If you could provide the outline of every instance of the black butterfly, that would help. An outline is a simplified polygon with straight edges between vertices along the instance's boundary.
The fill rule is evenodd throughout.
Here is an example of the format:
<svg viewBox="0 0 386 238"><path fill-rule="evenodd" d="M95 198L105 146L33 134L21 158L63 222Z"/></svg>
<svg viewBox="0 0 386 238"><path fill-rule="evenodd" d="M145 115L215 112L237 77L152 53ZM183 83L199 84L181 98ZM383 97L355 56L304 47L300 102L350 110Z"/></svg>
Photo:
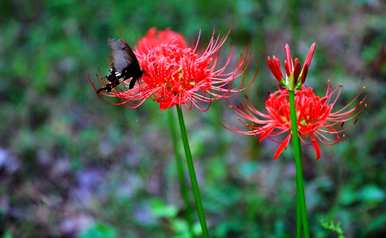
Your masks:
<svg viewBox="0 0 386 238"><path fill-rule="evenodd" d="M112 51L112 61L110 71L110 73L104 77L109 82L103 87L97 90L98 95L102 91L111 92L111 90L119 85L123 81L131 78L129 89L133 88L136 82L143 74L143 72L140 67L138 60L129 45L124 41L119 39L117 40L110 39L109 44Z"/></svg>

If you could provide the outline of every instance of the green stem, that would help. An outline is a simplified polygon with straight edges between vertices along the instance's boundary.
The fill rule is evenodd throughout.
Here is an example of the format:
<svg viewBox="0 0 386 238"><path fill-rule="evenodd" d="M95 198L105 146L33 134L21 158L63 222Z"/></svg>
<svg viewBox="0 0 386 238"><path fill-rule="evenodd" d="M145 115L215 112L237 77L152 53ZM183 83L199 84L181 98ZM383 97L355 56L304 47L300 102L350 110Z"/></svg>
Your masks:
<svg viewBox="0 0 386 238"><path fill-rule="evenodd" d="M186 218L190 235L191 238L195 237L194 232L193 226L194 224L194 218L192 212L192 208L190 204L189 194L186 183L184 169L183 162L178 150L178 133L177 131L175 118L172 110L168 110L168 120L171 136L172 137L173 149L174 150L176 163L177 173L179 184L181 195L184 202L184 204L186 212Z"/></svg>
<svg viewBox="0 0 386 238"><path fill-rule="evenodd" d="M299 202L298 189L299 191L298 184L296 181L296 236L297 238L301 238L301 224L302 226L301 220L302 216L301 211L301 203Z"/></svg>
<svg viewBox="0 0 386 238"><path fill-rule="evenodd" d="M188 170L191 182L192 189L196 207L196 210L198 214L201 227L203 235L204 238L208 238L209 234L206 222L205 213L203 208L201 196L199 186L197 181L195 169L189 144L187 132L182 111L180 106L178 104L176 107L178 115L179 122L182 140L183 142Z"/></svg>
<svg viewBox="0 0 386 238"><path fill-rule="evenodd" d="M300 206L300 211L302 219L304 236L305 238L309 238L310 236L308 222L306 203L305 195L304 190L304 183L302 166L301 155L301 147L298 133L297 122L297 118L295 104L295 92L292 90L288 90L289 96L290 110L291 128L293 151L295 159L296 173L297 195L297 206Z"/></svg>

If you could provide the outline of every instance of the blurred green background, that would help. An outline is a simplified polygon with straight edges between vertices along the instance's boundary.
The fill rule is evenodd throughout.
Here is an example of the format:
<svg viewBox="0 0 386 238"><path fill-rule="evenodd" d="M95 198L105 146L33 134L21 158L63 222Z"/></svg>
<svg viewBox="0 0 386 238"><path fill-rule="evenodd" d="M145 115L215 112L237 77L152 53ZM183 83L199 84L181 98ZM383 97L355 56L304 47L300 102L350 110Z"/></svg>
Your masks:
<svg viewBox="0 0 386 238"><path fill-rule="evenodd" d="M232 30L225 48L232 46L239 52L248 47L253 57L245 76L250 79L257 68L259 74L252 88L245 92L258 108L262 108L264 100L275 88L276 82L268 72L265 63L266 56L274 54L282 57L284 43L289 42L293 50L303 60L311 42L316 41L318 46L307 82L322 96L329 80L334 84L344 84L344 89L338 107L346 103L366 85L368 97L368 107L349 134L349 138L338 145L322 147L322 160L315 161L311 146L304 147L306 188L313 238L337 237L336 232L326 228L325 222L339 223L347 237L386 237L385 189L386 129L386 5L383 0L330 0L316 1L294 0L246 0L230 1L222 0L114 1L88 0L83 1L67 0L46 1L0 0L0 237L78 237L82 238L187 237L187 230L179 192L169 131L167 127L167 111L160 111L154 102L149 101L137 111L112 106L97 98L87 81L88 77L107 72L109 49L107 45L107 38L124 38L132 45L152 26L162 29L168 27L183 34L193 44L198 32L202 31L201 47L205 47L212 31L221 32ZM294 237L294 170L289 148L278 161L270 160L276 144L268 141L260 145L256 139L235 135L223 128L223 123L235 119L224 100L213 104L209 112L188 111L186 115L191 142L211 231L212 237L246 238L265 237Z"/></svg>

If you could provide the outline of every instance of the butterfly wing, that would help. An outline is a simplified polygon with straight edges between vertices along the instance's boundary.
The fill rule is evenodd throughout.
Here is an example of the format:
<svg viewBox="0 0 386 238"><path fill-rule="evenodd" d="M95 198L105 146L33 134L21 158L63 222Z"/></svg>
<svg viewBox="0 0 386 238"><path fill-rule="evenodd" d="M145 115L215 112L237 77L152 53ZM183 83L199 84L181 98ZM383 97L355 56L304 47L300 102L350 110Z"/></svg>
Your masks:
<svg viewBox="0 0 386 238"><path fill-rule="evenodd" d="M112 50L112 64L116 72L121 73L122 80L131 79L129 86L129 90L133 88L137 79L141 77L143 73L141 69L137 58L133 51L130 47L125 41L121 40L109 40L109 43Z"/></svg>
<svg viewBox="0 0 386 238"><path fill-rule="evenodd" d="M137 74L140 70L141 71L138 60L136 56L133 51L127 43L126 46L125 50L126 52L129 56L131 69L134 71L137 71Z"/></svg>
<svg viewBox="0 0 386 238"><path fill-rule="evenodd" d="M116 40L110 39L109 42L112 52L112 64L116 72L122 73L133 61L133 58L129 53L127 49L131 49L130 48L126 42L122 40Z"/></svg>

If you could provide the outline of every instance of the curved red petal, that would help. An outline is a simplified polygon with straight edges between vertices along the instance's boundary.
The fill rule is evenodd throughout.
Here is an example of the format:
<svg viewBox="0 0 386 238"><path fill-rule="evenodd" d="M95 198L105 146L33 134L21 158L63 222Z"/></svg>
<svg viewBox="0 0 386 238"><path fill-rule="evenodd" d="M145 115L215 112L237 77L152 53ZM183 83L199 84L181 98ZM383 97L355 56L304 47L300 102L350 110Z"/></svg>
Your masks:
<svg viewBox="0 0 386 238"><path fill-rule="evenodd" d="M276 79L280 82L283 78L280 67L280 61L274 55L272 58L270 57L267 58L267 63L272 73Z"/></svg>
<svg viewBox="0 0 386 238"><path fill-rule="evenodd" d="M291 137L289 134L280 144L273 157L273 160L279 159L278 158L286 147L287 147Z"/></svg>
<svg viewBox="0 0 386 238"><path fill-rule="evenodd" d="M320 153L321 155L319 144L315 136L312 135L311 137L311 141L314 149L315 151L315 155L317 160L321 159L320 158Z"/></svg>

